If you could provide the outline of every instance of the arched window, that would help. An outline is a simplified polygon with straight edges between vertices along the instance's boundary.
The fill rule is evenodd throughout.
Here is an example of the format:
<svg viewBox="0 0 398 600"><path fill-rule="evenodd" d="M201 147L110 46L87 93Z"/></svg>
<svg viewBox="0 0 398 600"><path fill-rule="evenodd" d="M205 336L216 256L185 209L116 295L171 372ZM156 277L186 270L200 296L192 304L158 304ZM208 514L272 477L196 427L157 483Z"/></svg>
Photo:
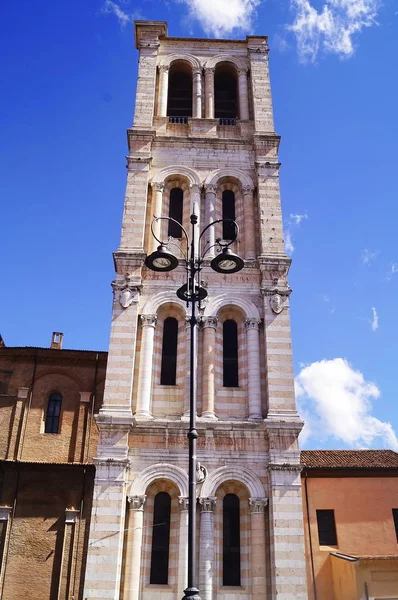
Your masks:
<svg viewBox="0 0 398 600"><path fill-rule="evenodd" d="M240 515L239 498L234 494L226 494L223 500L223 586L241 586L240 565Z"/></svg>
<svg viewBox="0 0 398 600"><path fill-rule="evenodd" d="M216 68L214 88L215 92L215 118L237 119L238 113L237 75L233 66L229 64L222 64Z"/></svg>
<svg viewBox="0 0 398 600"><path fill-rule="evenodd" d="M170 524L171 502L170 495L166 492L159 492L156 496L154 502L154 510L152 536L152 546L151 559L150 584L168 584L169 543L170 537Z"/></svg>
<svg viewBox="0 0 398 600"><path fill-rule="evenodd" d="M178 328L178 320L172 317L167 317L164 322L163 329L162 358L161 363L161 372L160 385L176 385L177 348Z"/></svg>
<svg viewBox="0 0 398 600"><path fill-rule="evenodd" d="M45 433L59 433L60 413L61 415L62 396L58 393L52 393L49 397L47 408L45 424Z"/></svg>
<svg viewBox="0 0 398 600"><path fill-rule="evenodd" d="M192 100L193 96L192 89L192 80L193 78L190 66L182 62L177 62L172 64L169 73L168 98L167 115L174 117L192 117Z"/></svg>
<svg viewBox="0 0 398 600"><path fill-rule="evenodd" d="M224 190L222 194L222 219L230 219L235 220L235 195L233 191L229 190ZM223 223L223 240L232 240L235 236L235 228L234 224L230 222L225 222L227 223Z"/></svg>
<svg viewBox="0 0 398 600"><path fill-rule="evenodd" d="M180 188L172 188L170 192L169 211L169 217L174 219L180 223L182 223L183 215L183 190ZM168 225L168 236L175 238L182 238L182 232L181 227L174 222L169 220Z"/></svg>
<svg viewBox="0 0 398 600"><path fill-rule="evenodd" d="M238 376L238 338L237 323L233 320L226 320L223 324L223 387L238 387L239 383Z"/></svg>

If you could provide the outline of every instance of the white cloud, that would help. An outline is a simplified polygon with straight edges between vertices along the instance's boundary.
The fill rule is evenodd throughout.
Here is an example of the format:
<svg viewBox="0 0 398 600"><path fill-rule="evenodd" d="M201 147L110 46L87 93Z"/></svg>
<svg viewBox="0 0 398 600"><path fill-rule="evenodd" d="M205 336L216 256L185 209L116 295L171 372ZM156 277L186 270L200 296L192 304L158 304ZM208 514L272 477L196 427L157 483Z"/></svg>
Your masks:
<svg viewBox="0 0 398 600"><path fill-rule="evenodd" d="M380 391L375 383L366 381L363 374L355 369L343 358L337 358L330 360L322 360L303 367L296 378L296 394L300 411L307 420L307 431L303 433L308 439L324 441L329 438L355 448L379 446L388 447L398 451L398 440L390 423L383 422L372 415L372 402L380 397Z"/></svg>
<svg viewBox="0 0 398 600"><path fill-rule="evenodd" d="M177 0L187 5L189 9L190 17L198 21L206 34L218 37L222 37L236 30L247 31L251 29L256 7L260 4L261 0Z"/></svg>
<svg viewBox="0 0 398 600"><path fill-rule="evenodd" d="M387 281L390 281L395 274L398 273L398 263L391 263L390 271L387 273L386 278Z"/></svg>
<svg viewBox="0 0 398 600"><path fill-rule="evenodd" d="M378 252L367 249L363 249L361 257L362 261L363 264L368 265L376 258Z"/></svg>
<svg viewBox="0 0 398 600"><path fill-rule="evenodd" d="M372 331L376 331L378 329L379 325L378 321L379 319L376 309L377 308L372 307L372 318L371 323L370 321Z"/></svg>
<svg viewBox="0 0 398 600"><path fill-rule="evenodd" d="M303 219L308 219L308 218L307 214L292 214L291 212L290 217L290 221L292 224L299 225Z"/></svg>
<svg viewBox="0 0 398 600"><path fill-rule="evenodd" d="M320 11L313 7L309 0L291 0L291 6L296 13L294 23L286 28L295 34L297 43L299 56L302 62L315 62L320 53L327 53L336 54L344 59L353 55L355 51L353 37L365 28L376 24L376 17L381 0L327 0Z"/></svg>
<svg viewBox="0 0 398 600"><path fill-rule="evenodd" d="M104 6L101 11L107 14L114 14L118 19L121 25L124 26L133 21L134 15L126 13L119 5L111 0L105 0Z"/></svg>
<svg viewBox="0 0 398 600"><path fill-rule="evenodd" d="M302 214L296 214L290 213L288 222L284 232L285 242L285 249L287 254L290 255L294 252L293 235L292 230L300 226L301 222L308 219L308 215L306 213Z"/></svg>
<svg viewBox="0 0 398 600"><path fill-rule="evenodd" d="M293 245L290 231L287 229L285 232L285 249L287 254L290 255L294 252L294 245Z"/></svg>

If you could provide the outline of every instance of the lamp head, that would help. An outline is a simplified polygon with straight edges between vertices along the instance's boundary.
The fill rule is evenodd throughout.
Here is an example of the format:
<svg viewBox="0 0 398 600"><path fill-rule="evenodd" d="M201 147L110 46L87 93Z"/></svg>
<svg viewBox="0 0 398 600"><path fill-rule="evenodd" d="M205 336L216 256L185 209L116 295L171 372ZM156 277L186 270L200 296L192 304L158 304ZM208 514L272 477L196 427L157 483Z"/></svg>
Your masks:
<svg viewBox="0 0 398 600"><path fill-rule="evenodd" d="M244 261L237 255L228 247L224 247L221 253L216 256L211 262L211 268L218 273L222 273L226 274L231 273L235 273L243 269L244 265Z"/></svg>
<svg viewBox="0 0 398 600"><path fill-rule="evenodd" d="M145 258L145 265L150 269L157 272L167 272L175 269L178 265L178 260L176 256L167 250L166 246L160 245L155 252L152 253Z"/></svg>

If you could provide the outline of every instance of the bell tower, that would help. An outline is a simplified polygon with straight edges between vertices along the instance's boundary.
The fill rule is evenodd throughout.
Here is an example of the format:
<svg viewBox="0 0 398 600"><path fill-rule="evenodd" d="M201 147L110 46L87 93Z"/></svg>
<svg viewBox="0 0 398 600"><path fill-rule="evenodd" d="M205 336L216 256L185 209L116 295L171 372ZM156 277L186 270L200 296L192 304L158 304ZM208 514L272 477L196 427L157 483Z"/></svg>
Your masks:
<svg viewBox="0 0 398 600"><path fill-rule="evenodd" d="M303 600L307 599L298 438L302 425L295 406L289 314L288 258L284 249L279 186L278 137L274 130L268 62L267 36L249 36L244 40L217 40L168 37L166 22L135 21L135 36L139 57L134 123L128 131L127 183L120 246L114 255L113 308L104 403L96 419L99 431L95 485L84 598L92 600L151 600L160 595L166 600L180 600L187 582L188 460L187 436L189 408L190 340L187 304L175 294L187 279L183 258L187 249L182 228L189 229L190 214L196 213L198 233L214 221L225 219L207 230L194 252L205 253L200 284L208 294L200 307L196 365L198 452L198 549L197 564L201 600L263 600ZM240 232L230 248L245 261L243 270L228 275L211 270L218 244L233 239L230 222L236 221ZM153 272L143 262L159 246L155 238L162 239L180 262L172 272ZM173 220L153 221L153 215L169 217Z"/></svg>

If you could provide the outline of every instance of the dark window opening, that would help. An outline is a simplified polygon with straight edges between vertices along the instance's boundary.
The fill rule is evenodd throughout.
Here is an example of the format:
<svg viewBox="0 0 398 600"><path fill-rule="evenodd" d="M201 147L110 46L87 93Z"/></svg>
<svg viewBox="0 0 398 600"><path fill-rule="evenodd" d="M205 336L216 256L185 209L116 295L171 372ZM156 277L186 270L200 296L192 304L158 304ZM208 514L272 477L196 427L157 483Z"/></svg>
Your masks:
<svg viewBox="0 0 398 600"><path fill-rule="evenodd" d="M192 73L189 67L185 64L179 64L171 67L169 74L168 97L167 115L170 117L192 117L192 100L193 96L192 87Z"/></svg>
<svg viewBox="0 0 398 600"><path fill-rule="evenodd" d="M224 190L222 194L222 219L228 219L235 220L235 195L233 191L229 190ZM235 227L233 223L229 222L225 222L223 225L223 231L222 235L224 240L230 240L234 239L235 235Z"/></svg>
<svg viewBox="0 0 398 600"><path fill-rule="evenodd" d="M239 383L238 378L238 338L237 323L232 320L226 320L223 324L223 387L238 387Z"/></svg>
<svg viewBox="0 0 398 600"><path fill-rule="evenodd" d="M150 584L163 584L167 585L168 581L169 549L171 501L170 495L166 492L160 492L155 496L153 521L152 540L151 565L150 576Z"/></svg>
<svg viewBox="0 0 398 600"><path fill-rule="evenodd" d="M177 348L178 327L178 323L176 319L172 317L165 318L163 329L162 357L161 366L161 374L160 385L176 385Z"/></svg>
<svg viewBox="0 0 398 600"><path fill-rule="evenodd" d="M228 494L224 497L223 504L223 586L241 586L240 565L240 515L239 498L234 494Z"/></svg>
<svg viewBox="0 0 398 600"><path fill-rule="evenodd" d="M169 210L169 217L175 220L182 224L183 212L183 190L180 188L173 188L170 193ZM176 223L172 221L168 221L168 236L175 238L182 238L182 231L181 226Z"/></svg>
<svg viewBox="0 0 398 600"><path fill-rule="evenodd" d="M394 523L396 536L397 540L397 544L398 542L398 509L392 509Z"/></svg>
<svg viewBox="0 0 398 600"><path fill-rule="evenodd" d="M324 509L326 510L317 510L316 513L317 519L318 529L319 545L337 546L337 538L335 521L334 510Z"/></svg>
<svg viewBox="0 0 398 600"><path fill-rule="evenodd" d="M45 433L58 433L59 429L60 416L61 412L62 396L58 393L54 393L50 395L48 402L46 418L45 425Z"/></svg>
<svg viewBox="0 0 398 600"><path fill-rule="evenodd" d="M222 65L216 69L215 76L214 90L215 92L215 118L226 119L236 119L238 116L238 105L237 82L236 72L235 72L234 68L227 65Z"/></svg>

